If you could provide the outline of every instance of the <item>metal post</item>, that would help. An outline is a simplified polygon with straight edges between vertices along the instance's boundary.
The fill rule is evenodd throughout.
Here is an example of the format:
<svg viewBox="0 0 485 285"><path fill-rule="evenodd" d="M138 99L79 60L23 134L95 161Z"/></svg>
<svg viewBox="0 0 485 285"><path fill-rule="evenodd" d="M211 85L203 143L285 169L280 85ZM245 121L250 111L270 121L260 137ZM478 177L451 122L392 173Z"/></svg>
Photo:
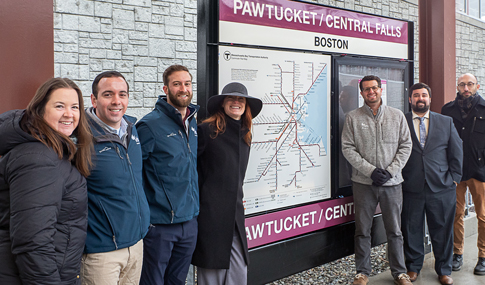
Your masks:
<svg viewBox="0 0 485 285"><path fill-rule="evenodd" d="M195 266L191 265L190 265L188 274L186 280L186 285L194 285L196 284L195 279Z"/></svg>

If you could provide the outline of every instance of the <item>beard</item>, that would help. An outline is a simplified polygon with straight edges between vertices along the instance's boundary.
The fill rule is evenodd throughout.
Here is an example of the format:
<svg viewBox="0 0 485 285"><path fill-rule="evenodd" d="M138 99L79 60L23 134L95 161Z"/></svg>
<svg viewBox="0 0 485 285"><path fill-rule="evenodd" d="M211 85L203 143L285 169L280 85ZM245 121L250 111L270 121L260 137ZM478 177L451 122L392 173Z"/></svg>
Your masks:
<svg viewBox="0 0 485 285"><path fill-rule="evenodd" d="M419 101L420 102L416 102L416 104L412 104L412 110L416 113L425 113L429 110L430 106L431 105L426 104L425 102ZM423 103L424 105L423 107L419 107L418 105L419 103Z"/></svg>
<svg viewBox="0 0 485 285"><path fill-rule="evenodd" d="M469 92L458 92L461 97L462 95L462 98L466 98L474 96L476 93L477 92L473 93L472 91L467 91ZM467 93L466 95L464 94Z"/></svg>
<svg viewBox="0 0 485 285"><path fill-rule="evenodd" d="M183 108L187 107L190 105L193 95L193 93L188 91L184 93L183 92L177 93L176 94L172 93L170 89L168 89L168 94L167 94L171 103L176 107ZM181 99L177 96L180 95L187 95L187 99Z"/></svg>

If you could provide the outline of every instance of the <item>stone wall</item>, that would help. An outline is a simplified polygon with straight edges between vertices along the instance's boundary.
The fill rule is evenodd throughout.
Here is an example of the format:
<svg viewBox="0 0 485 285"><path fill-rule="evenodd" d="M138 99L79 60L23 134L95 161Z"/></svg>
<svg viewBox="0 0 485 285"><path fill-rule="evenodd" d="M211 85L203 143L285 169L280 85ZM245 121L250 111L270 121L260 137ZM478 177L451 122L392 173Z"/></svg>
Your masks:
<svg viewBox="0 0 485 285"><path fill-rule="evenodd" d="M197 36L197 0L54 0L55 76L64 76L74 79L80 86L85 97L86 106L90 106L91 82L98 73L107 70L118 70L126 76L130 85L130 107L128 113L139 118L152 109L158 95L163 93L162 75L165 68L174 63L186 65L194 76L194 99L196 98ZM466 72L472 72L481 80L485 80L485 69L482 63L485 54L485 23L457 12L456 42L457 52L457 75ZM414 36L415 64L414 79L416 83L419 79L418 44L418 0L309 0L311 2L400 19L414 21Z"/></svg>
<svg viewBox="0 0 485 285"><path fill-rule="evenodd" d="M188 67L196 79L197 53L196 45L197 35L197 0L191 0L74 0L54 0L54 34L55 56L55 76L69 77L78 83L85 97L85 105L90 107L91 84L96 75L105 70L117 70L124 74L130 85L130 100L128 113L140 118L152 109L158 95L163 93L162 73L171 64L182 64ZM196 90L196 82L193 89Z"/></svg>
<svg viewBox="0 0 485 285"><path fill-rule="evenodd" d="M485 67L483 61L485 58L485 23L476 19L460 13L456 13L456 57L457 77L464 73L472 73L477 77L479 84L481 83L485 88Z"/></svg>

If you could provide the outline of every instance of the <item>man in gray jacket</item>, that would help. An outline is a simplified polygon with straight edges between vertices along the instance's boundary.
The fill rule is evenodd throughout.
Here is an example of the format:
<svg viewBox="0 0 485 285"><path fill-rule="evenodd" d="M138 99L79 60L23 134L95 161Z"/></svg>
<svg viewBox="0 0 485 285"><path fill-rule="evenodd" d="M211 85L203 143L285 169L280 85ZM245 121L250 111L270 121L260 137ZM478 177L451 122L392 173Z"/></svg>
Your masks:
<svg viewBox="0 0 485 285"><path fill-rule="evenodd" d="M354 279L353 285L367 284L369 275L372 271L370 259L371 243L371 230L374 213L379 202L382 212L382 216L387 236L390 268L395 284L411 284L409 277L406 273L403 250L403 239L401 231L402 189L401 184L403 180L401 173L412 151L412 145L410 133L404 114L399 110L382 104L381 95L382 91L380 77L370 75L364 77L360 83L361 94L365 103L362 107L352 111L347 114L342 134L342 151L344 156L352 166L352 182L355 210L355 260L357 274Z"/></svg>

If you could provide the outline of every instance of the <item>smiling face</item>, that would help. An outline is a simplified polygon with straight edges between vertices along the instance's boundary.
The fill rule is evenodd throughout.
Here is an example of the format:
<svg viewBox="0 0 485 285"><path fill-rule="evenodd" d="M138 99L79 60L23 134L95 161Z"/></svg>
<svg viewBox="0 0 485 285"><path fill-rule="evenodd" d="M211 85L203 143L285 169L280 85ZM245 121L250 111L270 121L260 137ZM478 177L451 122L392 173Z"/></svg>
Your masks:
<svg viewBox="0 0 485 285"><path fill-rule="evenodd" d="M246 105L246 99L245 97L235 96L225 96L222 106L224 110L225 113L230 117L236 120L240 120L241 117L244 113Z"/></svg>
<svg viewBox="0 0 485 285"><path fill-rule="evenodd" d="M368 81L363 81L362 84L362 89L361 94L364 100L367 105L379 104L381 100L382 90L379 86L378 88L378 82L375 80L372 80Z"/></svg>
<svg viewBox="0 0 485 285"><path fill-rule="evenodd" d="M120 77L105 77L100 80L98 84L98 91L97 98L91 93L91 99L93 107L96 109L96 114L99 119L111 127L118 129L120 128L122 118L127 109L129 99L129 95L127 85L124 79Z"/></svg>
<svg viewBox="0 0 485 285"><path fill-rule="evenodd" d="M67 136L71 135L78 125L80 115L78 94L77 94L76 90L68 88L61 88L53 91L50 96L48 101L45 106L44 116L43 117L47 124L55 130Z"/></svg>
<svg viewBox="0 0 485 285"><path fill-rule="evenodd" d="M176 71L168 76L168 84L163 86L163 90L167 95L167 102L174 107L180 111L184 111L191 102L193 96L192 87L192 79L189 73L185 71Z"/></svg>
<svg viewBox="0 0 485 285"><path fill-rule="evenodd" d="M423 115L429 110L431 101L431 97L430 97L427 89L423 88L420 89L412 90L412 94L410 98L409 96L409 101L411 104L412 110L418 115Z"/></svg>

